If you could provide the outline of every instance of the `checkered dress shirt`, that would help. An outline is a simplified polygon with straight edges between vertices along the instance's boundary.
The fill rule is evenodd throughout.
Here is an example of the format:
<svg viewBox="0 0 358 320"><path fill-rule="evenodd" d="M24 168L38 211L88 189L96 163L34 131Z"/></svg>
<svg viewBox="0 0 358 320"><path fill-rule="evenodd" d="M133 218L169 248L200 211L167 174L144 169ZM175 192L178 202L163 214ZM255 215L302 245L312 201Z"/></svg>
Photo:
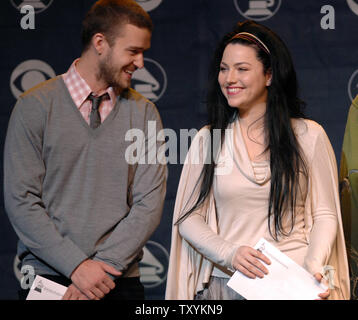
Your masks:
<svg viewBox="0 0 358 320"><path fill-rule="evenodd" d="M73 63L69 69L66 73L62 75L64 81L75 104L88 124L90 123L90 116L92 105L91 101L87 97L93 92L89 86L76 70L76 63L80 60L78 59L73 62ZM107 117L113 109L116 102L116 96L112 87L110 87L97 95L103 95L106 91L109 95L110 99L104 99L101 103L99 110L101 116L101 120L102 124Z"/></svg>

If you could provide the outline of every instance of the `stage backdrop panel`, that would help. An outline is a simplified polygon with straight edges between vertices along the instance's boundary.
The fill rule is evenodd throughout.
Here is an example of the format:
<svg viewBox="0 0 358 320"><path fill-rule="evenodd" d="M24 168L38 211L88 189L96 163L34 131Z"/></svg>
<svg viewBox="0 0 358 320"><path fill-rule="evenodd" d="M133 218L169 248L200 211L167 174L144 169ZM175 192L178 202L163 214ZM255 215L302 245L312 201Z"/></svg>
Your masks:
<svg viewBox="0 0 358 320"><path fill-rule="evenodd" d="M348 111L352 100L358 93L358 62L357 58L358 40L358 0L305 0L299 1L273 0L137 0L151 15L155 26L151 48L145 56L145 68L135 75L132 86L156 104L163 120L164 128L171 129L178 136L177 159L169 164L168 190L161 224L145 248L140 270L148 299L162 299L164 295L171 235L172 215L181 168L180 160L186 156L180 152L180 134L186 129L200 129L206 122L206 111L205 102L208 68L215 48L219 40L236 22L248 19L256 20L270 27L280 35L291 51L295 64L300 85L301 96L307 103L307 114L323 126L331 140L336 156L339 161ZM80 37L81 23L85 13L95 1L87 0L1 0L0 5L0 28L3 38L0 45L0 95L2 99L0 111L0 145L2 151L9 117L17 99L24 91L43 81L66 72L73 60L81 55ZM0 299L16 299L20 275L16 258L16 246L17 238L6 216L1 195L0 234ZM32 5L36 11L34 29L22 29L21 20L26 16L19 11L23 5ZM0 192L4 193L1 183ZM2 181L3 176L2 169L0 175Z"/></svg>

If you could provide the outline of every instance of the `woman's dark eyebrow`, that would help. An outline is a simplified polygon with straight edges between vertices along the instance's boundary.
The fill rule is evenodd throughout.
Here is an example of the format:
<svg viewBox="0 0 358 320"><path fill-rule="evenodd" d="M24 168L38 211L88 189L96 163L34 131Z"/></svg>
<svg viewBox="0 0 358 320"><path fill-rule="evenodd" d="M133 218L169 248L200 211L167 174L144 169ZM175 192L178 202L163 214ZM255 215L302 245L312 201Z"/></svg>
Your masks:
<svg viewBox="0 0 358 320"><path fill-rule="evenodd" d="M252 65L250 63L246 62L237 62L239 63L235 63L234 66L239 66L243 64L245 64ZM225 65L226 66L228 65L224 62L221 62L221 64Z"/></svg>

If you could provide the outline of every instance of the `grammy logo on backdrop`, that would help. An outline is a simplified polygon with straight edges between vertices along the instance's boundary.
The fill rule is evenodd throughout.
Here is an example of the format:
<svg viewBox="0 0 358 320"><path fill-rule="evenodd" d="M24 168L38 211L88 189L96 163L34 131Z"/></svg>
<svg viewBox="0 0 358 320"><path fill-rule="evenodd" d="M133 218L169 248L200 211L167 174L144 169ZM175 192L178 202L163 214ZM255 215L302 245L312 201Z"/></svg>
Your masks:
<svg viewBox="0 0 358 320"><path fill-rule="evenodd" d="M357 15L358 15L358 2L357 4L356 0L347 0L348 5L351 10Z"/></svg>
<svg viewBox="0 0 358 320"><path fill-rule="evenodd" d="M249 3L249 8L245 13L245 15L252 16L263 16L272 15L272 13L268 8L272 7L275 3L275 0L250 0Z"/></svg>
<svg viewBox="0 0 358 320"><path fill-rule="evenodd" d="M355 100L354 99L358 94L358 68L351 76L348 83L348 93L351 101Z"/></svg>
<svg viewBox="0 0 358 320"><path fill-rule="evenodd" d="M144 58L145 67L136 71L133 75L133 88L147 98L153 102L157 101L162 97L166 90L167 86L167 76L165 71L163 67L159 63L154 60L148 58Z"/></svg>
<svg viewBox="0 0 358 320"><path fill-rule="evenodd" d="M27 5L28 5L34 8L36 13L39 13L45 10L52 4L53 0L11 0L11 2L16 9L21 10L21 8Z"/></svg>
<svg viewBox="0 0 358 320"><path fill-rule="evenodd" d="M235 5L240 14L249 19L260 21L269 19L278 11L281 4L281 0L250 0L244 1L234 0Z"/></svg>
<svg viewBox="0 0 358 320"><path fill-rule="evenodd" d="M159 6L161 4L162 0L136 0L137 3L142 6L142 8L148 12L153 10Z"/></svg>
<svg viewBox="0 0 358 320"><path fill-rule="evenodd" d="M140 263L140 278L145 288L154 288L159 286L165 282L167 275L169 259L169 255L167 251L160 243L152 241L148 241L146 245L143 250L143 257Z"/></svg>

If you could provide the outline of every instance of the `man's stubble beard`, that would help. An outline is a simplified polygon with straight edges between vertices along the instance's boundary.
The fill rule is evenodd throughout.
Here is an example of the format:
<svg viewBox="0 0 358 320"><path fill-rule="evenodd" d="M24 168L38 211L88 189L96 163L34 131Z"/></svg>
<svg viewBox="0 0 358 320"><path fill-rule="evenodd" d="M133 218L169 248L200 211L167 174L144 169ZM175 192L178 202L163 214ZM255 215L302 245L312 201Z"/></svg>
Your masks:
<svg viewBox="0 0 358 320"><path fill-rule="evenodd" d="M99 63L99 70L96 76L97 81L102 81L106 83L107 87L111 87L113 88L115 92L119 92L125 89L116 78L116 74L120 75L121 70L117 70L112 66L111 62L112 58L112 54L110 52L107 57Z"/></svg>

